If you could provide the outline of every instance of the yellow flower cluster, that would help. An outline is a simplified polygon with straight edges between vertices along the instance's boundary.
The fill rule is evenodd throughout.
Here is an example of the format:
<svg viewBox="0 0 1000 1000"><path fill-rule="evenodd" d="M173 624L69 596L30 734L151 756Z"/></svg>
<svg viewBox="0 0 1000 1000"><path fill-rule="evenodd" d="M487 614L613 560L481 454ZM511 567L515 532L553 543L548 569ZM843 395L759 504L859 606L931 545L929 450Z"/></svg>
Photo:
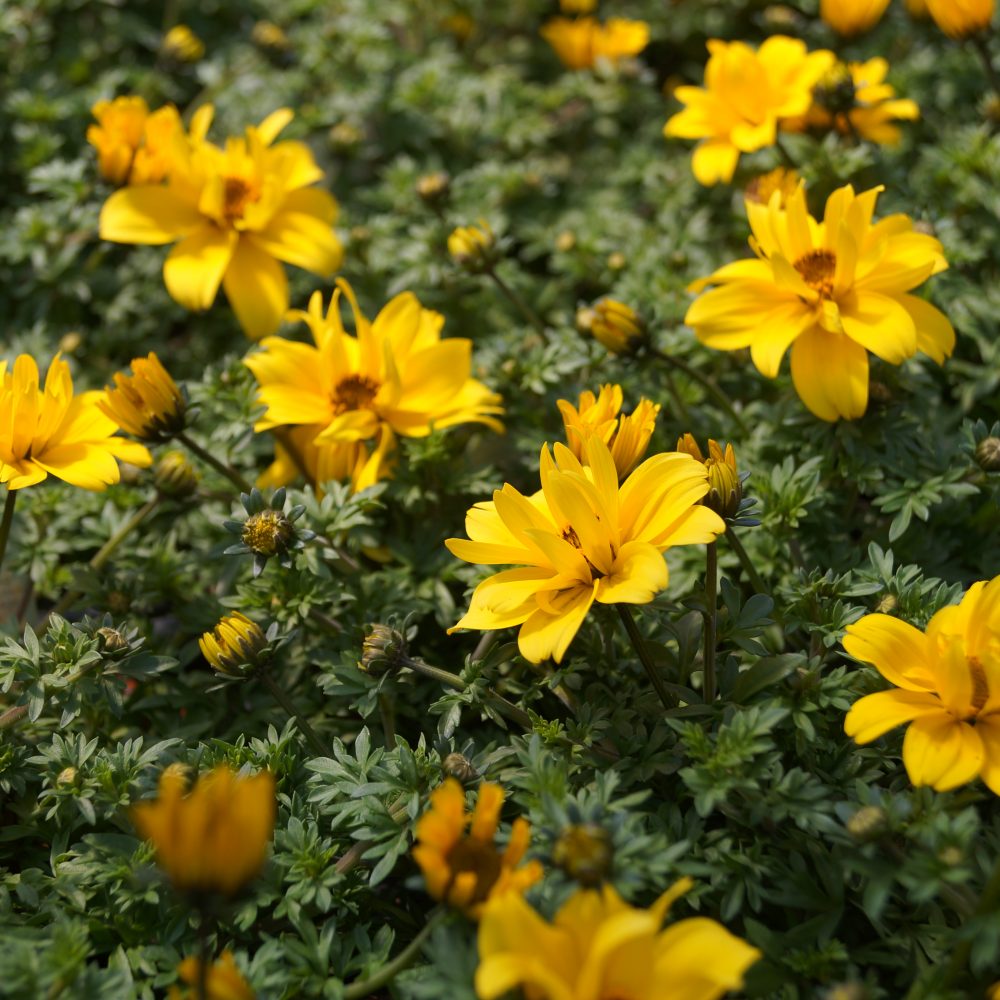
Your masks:
<svg viewBox="0 0 1000 1000"><path fill-rule="evenodd" d="M585 16L573 19L561 17L552 18L541 30L541 35L551 46L562 63L567 67L575 70L592 68L602 62L614 65L626 58L638 55L649 43L649 27L645 22L620 18L612 18L603 23L592 17Z"/></svg>

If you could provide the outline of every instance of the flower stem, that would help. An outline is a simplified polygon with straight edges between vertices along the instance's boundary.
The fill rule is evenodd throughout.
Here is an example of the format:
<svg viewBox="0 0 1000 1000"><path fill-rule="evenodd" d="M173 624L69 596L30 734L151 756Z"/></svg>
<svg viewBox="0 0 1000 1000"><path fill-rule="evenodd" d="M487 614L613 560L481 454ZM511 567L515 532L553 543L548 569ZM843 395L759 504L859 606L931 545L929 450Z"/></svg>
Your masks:
<svg viewBox="0 0 1000 1000"><path fill-rule="evenodd" d="M380 715L384 733L384 738L386 749L391 751L396 748L395 712L392 701L386 694L379 694L378 700Z"/></svg>
<svg viewBox="0 0 1000 1000"><path fill-rule="evenodd" d="M176 440L180 442L199 458L231 481L241 492L250 493L252 488L251 484L238 472L228 465L218 459L206 449L191 438L184 432L180 432L175 435Z"/></svg>
<svg viewBox="0 0 1000 1000"><path fill-rule="evenodd" d="M430 935L448 915L448 910L439 907L429 918L424 926L411 942L399 954L366 980L353 983L344 990L343 995L344 1000L364 1000L388 984L417 958L424 944Z"/></svg>
<svg viewBox="0 0 1000 1000"><path fill-rule="evenodd" d="M674 700L667 689L655 665L650 658L637 626L630 607L624 604L616 604L619 615L631 642L645 670L665 709L670 710L676 707Z"/></svg>
<svg viewBox="0 0 1000 1000"><path fill-rule="evenodd" d="M735 410L730 401L715 382L679 358L667 354L655 347L650 347L649 352L655 357L676 368L690 378L698 382L730 416L744 435L749 435L749 429L741 417Z"/></svg>
<svg viewBox="0 0 1000 1000"><path fill-rule="evenodd" d="M686 405L677 390L672 371L668 368L664 372L668 392L674 404L679 421L685 426L691 426L691 420Z"/></svg>
<svg viewBox="0 0 1000 1000"><path fill-rule="evenodd" d="M317 756L323 757L328 755L329 749L311 726L296 710L288 696L274 680L267 668L257 673L274 699L296 723L297 726Z"/></svg>
<svg viewBox="0 0 1000 1000"><path fill-rule="evenodd" d="M994 68L986 36L982 33L977 33L971 37L970 41L978 54L982 62L991 87L996 95L1000 98L1000 78Z"/></svg>
<svg viewBox="0 0 1000 1000"><path fill-rule="evenodd" d="M731 547L736 554L756 593L764 594L768 592L762 579L753 564L741 541L731 526L727 526L725 535Z"/></svg>
<svg viewBox="0 0 1000 1000"><path fill-rule="evenodd" d="M5 555L11 527L17 495L17 491L8 488L2 517L0 521L0 567L1 569Z"/></svg>
<svg viewBox="0 0 1000 1000"><path fill-rule="evenodd" d="M490 277L505 296L518 310L522 315L535 329L545 344L549 344L549 335L544 323L537 314L510 285L501 278L495 269L491 267L485 273Z"/></svg>
<svg viewBox="0 0 1000 1000"><path fill-rule="evenodd" d="M717 599L718 569L717 562L717 542L712 542L707 545L706 560L706 582L705 589L706 607L704 627L703 666L703 696L706 704L711 704L716 699L716 663Z"/></svg>

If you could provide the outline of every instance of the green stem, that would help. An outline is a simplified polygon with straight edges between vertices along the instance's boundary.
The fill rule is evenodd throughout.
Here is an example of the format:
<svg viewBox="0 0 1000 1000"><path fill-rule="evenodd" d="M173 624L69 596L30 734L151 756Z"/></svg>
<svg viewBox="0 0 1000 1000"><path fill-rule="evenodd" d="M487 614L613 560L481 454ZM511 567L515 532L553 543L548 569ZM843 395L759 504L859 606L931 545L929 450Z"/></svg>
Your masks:
<svg viewBox="0 0 1000 1000"><path fill-rule="evenodd" d="M977 33L971 37L970 41L978 54L982 62L991 87L996 95L1000 98L1000 79L993 65L988 43L983 33Z"/></svg>
<svg viewBox="0 0 1000 1000"><path fill-rule="evenodd" d="M993 870L972 915L973 919L993 913L1000 905L1000 857L998 857ZM962 973L966 969L973 944L971 937L959 942L953 951L947 967L942 985L943 990L950 986Z"/></svg>
<svg viewBox="0 0 1000 1000"><path fill-rule="evenodd" d="M209 963L210 949L206 914L202 912L199 919L198 936L199 949L197 982L196 987L198 1000L209 1000L208 987Z"/></svg>
<svg viewBox="0 0 1000 1000"><path fill-rule="evenodd" d="M9 538L17 495L17 491L8 488L2 518L0 521L0 569L3 563Z"/></svg>
<svg viewBox="0 0 1000 1000"><path fill-rule="evenodd" d="M385 745L387 750L394 750L396 746L395 711L391 700L386 694L379 694L378 699L381 720L383 728Z"/></svg>
<svg viewBox="0 0 1000 1000"><path fill-rule="evenodd" d="M485 272L494 282L500 290L522 315L535 329L545 344L549 344L549 335L544 323L534 310L501 278L493 267Z"/></svg>
<svg viewBox="0 0 1000 1000"><path fill-rule="evenodd" d="M681 359L667 354L655 347L650 347L649 352L655 357L676 368L690 378L698 382L730 416L744 435L749 435L749 429L741 417L734 409L731 402L717 385L710 379Z"/></svg>
<svg viewBox="0 0 1000 1000"><path fill-rule="evenodd" d="M706 560L706 583L705 587L706 609L704 627L703 668L703 694L706 704L714 703L716 696L716 662L717 600L718 571L717 560L717 542L712 542L707 545Z"/></svg>
<svg viewBox="0 0 1000 1000"><path fill-rule="evenodd" d="M231 481L241 492L250 493L252 488L251 484L237 471L214 456L206 449L191 438L184 432L180 432L175 435L176 440L183 444L195 455Z"/></svg>
<svg viewBox="0 0 1000 1000"><path fill-rule="evenodd" d="M343 1000L363 1000L375 993L389 983L418 957L424 944L431 934L449 914L447 910L440 908L432 914L416 937L393 959L366 980L353 983L343 991Z"/></svg>
<svg viewBox="0 0 1000 1000"><path fill-rule="evenodd" d="M266 667L258 675L274 699L296 723L299 729L317 756L324 757L329 755L329 749L311 726L296 710L288 696L274 680L269 671Z"/></svg>
<svg viewBox="0 0 1000 1000"><path fill-rule="evenodd" d="M650 658L644 642L639 632L630 607L624 604L616 604L619 614L631 642L645 670L665 709L670 710L675 707L674 701L666 687L655 665Z"/></svg>
<svg viewBox="0 0 1000 1000"><path fill-rule="evenodd" d="M741 541L731 526L727 526L725 535L731 547L736 554L756 593L764 594L768 592L762 579L753 564Z"/></svg>
<svg viewBox="0 0 1000 1000"><path fill-rule="evenodd" d="M665 372L666 384L669 394L677 411L679 421L686 427L691 426L690 416L686 406L678 392L676 386L672 373L668 368Z"/></svg>

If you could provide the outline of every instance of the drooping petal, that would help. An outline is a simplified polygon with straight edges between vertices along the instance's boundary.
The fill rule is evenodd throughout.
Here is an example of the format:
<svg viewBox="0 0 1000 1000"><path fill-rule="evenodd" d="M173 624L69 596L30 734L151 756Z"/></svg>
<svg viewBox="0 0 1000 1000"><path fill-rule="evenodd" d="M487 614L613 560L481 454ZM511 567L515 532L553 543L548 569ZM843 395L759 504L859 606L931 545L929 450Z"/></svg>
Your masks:
<svg viewBox="0 0 1000 1000"><path fill-rule="evenodd" d="M947 791L970 782L981 772L985 757L983 742L978 732L972 725L958 720L947 712L916 719L907 730L903 746L903 760L910 778L915 786L929 785L939 791Z"/></svg>
<svg viewBox="0 0 1000 1000"><path fill-rule="evenodd" d="M185 238L173 248L165 261L163 271L166 287L171 296L184 307L194 311L205 311L212 305L227 268L231 261L238 234L233 230L221 230L213 226L203 226Z"/></svg>
<svg viewBox="0 0 1000 1000"><path fill-rule="evenodd" d="M867 407L869 368L866 350L846 336L832 333L813 327L798 338L792 347L791 368L795 388L805 405L819 418L832 422L842 418L855 419L863 415Z"/></svg>
<svg viewBox="0 0 1000 1000"><path fill-rule="evenodd" d="M167 185L139 185L124 188L111 195L102 208L99 221L99 231L102 239L123 243L160 245L172 242L198 228L205 221L194 205L183 199Z"/></svg>
<svg viewBox="0 0 1000 1000"><path fill-rule="evenodd" d="M223 287L245 333L253 340L258 340L273 333L279 326L288 307L288 288L286 275L281 265L272 257L257 247L250 237L243 236L236 247L223 281Z"/></svg>
<svg viewBox="0 0 1000 1000"><path fill-rule="evenodd" d="M898 299L903 308L908 312L916 329L916 344L917 350L927 355L940 365L953 353L956 337L954 327L944 314L930 303L913 295L903 294Z"/></svg>

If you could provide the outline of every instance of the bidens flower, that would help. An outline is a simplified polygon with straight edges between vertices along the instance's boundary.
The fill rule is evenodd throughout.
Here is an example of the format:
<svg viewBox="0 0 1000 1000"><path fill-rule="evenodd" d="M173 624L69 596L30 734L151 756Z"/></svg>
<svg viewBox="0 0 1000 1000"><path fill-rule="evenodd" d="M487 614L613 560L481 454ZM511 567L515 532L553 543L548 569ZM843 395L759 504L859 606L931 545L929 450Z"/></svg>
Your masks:
<svg viewBox="0 0 1000 1000"><path fill-rule="evenodd" d="M959 604L942 608L932 617L924 633L902 621L884 614L869 614L848 627L843 643L845 650L856 659L873 665L896 688L865 696L853 705L845 720L845 733L860 744L871 742L898 725L909 723L903 743L903 761L913 785L928 785L942 792L981 778L994 793L1000 795L1000 576L971 585Z"/></svg>
<svg viewBox="0 0 1000 1000"><path fill-rule="evenodd" d="M868 32L881 18L889 4L889 0L820 0L820 13L822 20L841 35L850 36Z"/></svg>
<svg viewBox="0 0 1000 1000"><path fill-rule="evenodd" d="M810 104L812 87L834 62L833 53L823 50L809 54L804 43L786 36L776 35L769 38L756 50L741 42L726 42L716 39L708 41L710 56L705 72L705 88L686 86L675 89L675 96L687 107L669 119L664 128L666 137L703 140L693 154L692 167L696 179L705 186L732 180L741 152L751 152L774 144L781 119L805 114Z"/></svg>
<svg viewBox="0 0 1000 1000"><path fill-rule="evenodd" d="M145 446L114 436L120 427L101 410L104 393L91 391L74 395L70 366L58 356L51 362L43 387L39 387L39 374L36 361L25 353L17 358L12 370L8 370L6 360L0 362L0 483L14 490L38 484L50 474L75 486L99 492L120 479L118 459L144 468L153 462Z"/></svg>
<svg viewBox="0 0 1000 1000"><path fill-rule="evenodd" d="M138 185L114 193L104 205L100 217L101 238L122 243L165 244L180 240L164 263L164 279L171 297L190 310L202 311L211 307L221 283L244 331L255 340L274 332L288 308L288 287L282 261L328 277L339 267L343 250L332 229L338 205L329 193L310 186L324 177L304 143L274 140L294 115L288 108L271 113L259 126L247 128L245 138L230 138L224 149L204 140L212 112L211 106L200 109L193 124L191 141L173 144L173 158L166 186Z"/></svg>
<svg viewBox="0 0 1000 1000"><path fill-rule="evenodd" d="M688 454L705 465L709 475L710 489L702 502L724 518L736 517L743 497L742 485L732 444L727 444L724 450L713 438L708 441L708 458L704 457L697 442L690 433L686 433L677 441L677 451Z"/></svg>
<svg viewBox="0 0 1000 1000"><path fill-rule="evenodd" d="M114 377L115 387L107 386L104 398L98 404L103 412L124 430L142 440L152 442L166 441L186 427L186 399L153 351L145 358L134 358L131 363L132 374L116 373Z"/></svg>
<svg viewBox="0 0 1000 1000"><path fill-rule="evenodd" d="M926 8L937 25L943 32L953 38L960 39L985 31L989 28L995 10L995 0L926 0Z"/></svg>
<svg viewBox="0 0 1000 1000"><path fill-rule="evenodd" d="M185 958L177 968L178 975L185 988L175 985L171 986L168 993L168 1000L255 1000L255 993L239 971L231 952L225 950L218 960L209 966L204 977L204 995L199 995L198 986L201 975L201 960L194 957Z"/></svg>
<svg viewBox="0 0 1000 1000"><path fill-rule="evenodd" d="M477 920L485 902L509 894L519 895L539 880L543 874L540 862L532 860L519 867L530 843L530 824L520 817L514 821L507 849L501 854L494 843L505 792L499 786L485 781L480 785L475 810L471 815L466 812L464 790L457 780L449 778L430 795L430 807L416 823L416 842L412 853L424 876L428 892L437 899L446 901Z"/></svg>
<svg viewBox="0 0 1000 1000"><path fill-rule="evenodd" d="M604 24L591 17L581 17L574 20L556 16L541 29L541 35L551 46L562 63L570 69L590 69L600 61L606 61L613 65L625 58L638 55L649 43L649 27L647 22L610 17Z"/></svg>
<svg viewBox="0 0 1000 1000"><path fill-rule="evenodd" d="M745 971L760 957L760 952L711 919L698 917L681 920L664 929L662 925L672 903L692 886L690 879L683 879L661 896L649 909L642 909L626 904L611 886L576 891L548 924L521 896L508 895L487 904L479 929L478 942L480 961L475 978L476 995L483 1000L493 1000L520 986L531 1000L714 1000L742 986Z"/></svg>
<svg viewBox="0 0 1000 1000"><path fill-rule="evenodd" d="M750 347L752 361L763 375L774 379L787 349L792 346L791 373L797 393L811 411L826 421L863 416L868 402L868 350L891 364L899 364L919 351L941 363L953 351L955 333L948 319L930 304L908 292L947 267L939 241L914 231L909 217L895 214L873 225L872 218L880 187L856 195L850 184L835 191L827 201L822 222L809 216L803 188L794 193L783 209L777 192L767 206L746 202L752 234L750 243L758 259L733 262L690 287L695 292L709 284L717 285L694 301L685 318L703 344L726 351Z"/></svg>
<svg viewBox="0 0 1000 1000"><path fill-rule="evenodd" d="M169 768L160 776L158 800L135 804L130 811L139 834L154 844L158 862L178 890L189 892L215 892L232 896L258 873L263 866L275 819L275 785L273 776L267 771L244 779L223 764L199 780L190 794L184 795L186 783L183 774Z"/></svg>
<svg viewBox="0 0 1000 1000"><path fill-rule="evenodd" d="M707 543L726 530L723 520L698 502L709 490L707 469L689 456L676 453L654 455L637 468L621 486L610 448L596 435L585 444L585 465L566 446L556 443L553 458L547 446L542 448L540 464L541 491L527 498L509 484L494 492L493 500L475 505L466 516L467 539L448 538L446 545L455 556L473 564L512 564L518 567L494 574L476 586L468 612L450 631L465 628L489 630L520 626L518 645L522 656L534 663L552 657L559 663L594 602L645 604L668 585L668 569L662 553L671 546Z"/></svg>
<svg viewBox="0 0 1000 1000"><path fill-rule="evenodd" d="M97 151L100 171L104 178L116 184L158 184L168 175L172 160L171 151L176 137L183 135L183 127L176 108L169 104L151 113L144 99L137 96L123 96L110 101L98 101L91 110L99 124L88 126L87 140Z"/></svg>

